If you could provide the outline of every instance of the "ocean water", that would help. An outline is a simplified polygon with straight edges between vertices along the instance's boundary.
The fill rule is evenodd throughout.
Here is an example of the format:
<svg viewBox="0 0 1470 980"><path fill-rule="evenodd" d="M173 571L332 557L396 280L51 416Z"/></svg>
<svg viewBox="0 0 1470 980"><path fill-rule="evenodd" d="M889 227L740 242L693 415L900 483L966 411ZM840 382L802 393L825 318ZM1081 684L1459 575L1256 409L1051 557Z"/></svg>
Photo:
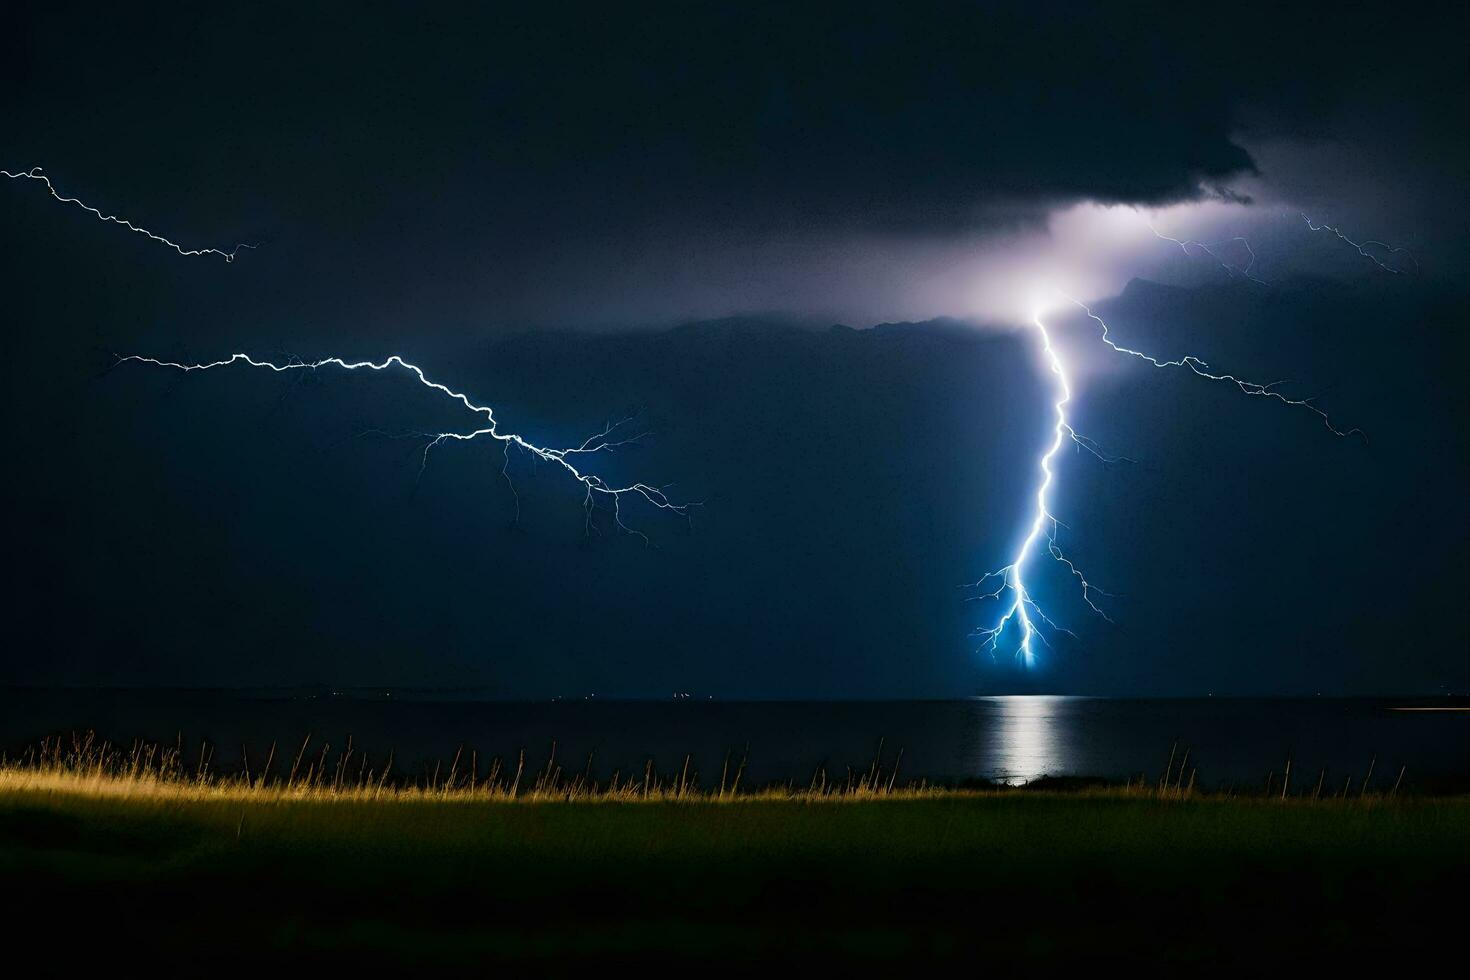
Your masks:
<svg viewBox="0 0 1470 980"><path fill-rule="evenodd" d="M1386 788L1403 772L1406 789L1470 785L1470 699L1103 699L1050 696L986 697L954 701L856 702L586 701L540 703L481 701L459 696L377 691L350 696L172 690L77 690L0 688L0 745L12 756L47 735L89 730L120 744L137 739L212 745L216 768L233 769L247 751L257 768L275 742L278 759L293 754L308 737L312 756L328 743L334 756L348 741L377 768L393 752L395 773L413 776L474 752L482 772L496 755L514 762L524 751L528 770L544 767L551 756L569 772L641 774L649 759L660 772L678 772L686 761L705 786L717 783L727 760L731 773L745 759L745 785L790 781L804 786L821 767L831 780L867 770L881 756L884 771L898 767L898 780L1028 782L1043 776L1158 778L1173 754L1175 769L1186 763L1201 785L1255 787L1292 761L1294 785L1313 784L1324 769L1327 789L1339 788L1349 775L1359 786L1372 765L1375 785Z"/></svg>

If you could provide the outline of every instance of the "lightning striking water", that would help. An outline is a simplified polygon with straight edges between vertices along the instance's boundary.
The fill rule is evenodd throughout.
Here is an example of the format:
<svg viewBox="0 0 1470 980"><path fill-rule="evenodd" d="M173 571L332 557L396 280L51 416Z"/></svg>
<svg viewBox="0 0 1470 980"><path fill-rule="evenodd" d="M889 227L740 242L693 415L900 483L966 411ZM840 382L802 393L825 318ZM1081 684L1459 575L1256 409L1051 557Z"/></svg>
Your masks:
<svg viewBox="0 0 1470 980"><path fill-rule="evenodd" d="M172 248L182 256L196 256L213 255L221 257L228 263L233 261L240 249L253 249L257 246L242 243L227 251L212 248L188 249L152 231L134 224L130 221L115 215L106 214L76 198L63 196L55 187L39 166L27 171L13 173L0 169L0 174L10 179L28 179L42 182L52 197L62 203L75 205L92 214L102 221L118 224L132 231Z"/></svg>
<svg viewBox="0 0 1470 980"><path fill-rule="evenodd" d="M1057 395L1052 407L1055 419L1051 440L1037 463L1041 478L1036 493L1029 531L1009 564L987 573L969 587L979 589L994 581L994 588L970 597L974 600L1005 600L1007 604L995 623L972 634L981 639L981 647L993 655L1013 622L1020 634L1014 654L1028 668L1035 660L1034 640L1051 645L1041 627L1076 636L1046 614L1027 585L1025 575L1030 560L1044 540L1047 554L1065 567L1078 584L1083 601L1094 613L1111 622L1105 611L1095 603L1094 595L1110 595L1091 583L1075 563L1062 550L1056 539L1060 522L1050 509L1050 493L1056 481L1055 463L1058 452L1068 439L1107 462L1117 457L1104 456L1093 441L1078 434L1069 421L1067 411L1072 395L1070 378L1040 313L1031 320L1040 337L1042 353L1056 381ZM1113 351L1139 359L1157 368L1183 368L1207 380L1232 384L1245 395L1267 398L1314 413L1333 434L1340 436L1363 435L1360 429L1340 429L1312 399L1294 399L1276 390L1283 382L1263 384L1211 370L1207 362L1193 355L1166 360L1114 342L1108 324L1086 304L1069 295L1058 293L1085 313L1100 329L1100 340Z"/></svg>
<svg viewBox="0 0 1470 980"><path fill-rule="evenodd" d="M999 599L1009 591L1011 601L994 626L977 631L983 646L994 652L1002 636L1014 620L1018 626L1021 636L1015 653L1028 668L1034 663L1033 640L1039 638L1044 644L1049 642L1036 623L1072 634L1049 618L1027 589L1024 576L1027 563L1040 541L1045 538L1048 555L1066 567L1079 583L1083 599L1092 610L1107 620L1106 614L1092 599L1092 592L1104 593L1091 584L1082 572L1062 551L1056 540L1058 521L1049 509L1049 493L1055 480L1054 459L1068 438L1098 454L1068 423L1066 408L1071 399L1071 385L1063 363L1053 344L1041 314L1036 314L1031 321L1040 335L1042 350L1057 385L1057 398L1053 405L1055 420L1051 441L1038 462L1041 480L1035 495L1035 507L1030 527L1015 556L1009 564L986 574L973 585L978 588L996 579L1000 583L990 592L973 597L979 599Z"/></svg>
<svg viewBox="0 0 1470 980"><path fill-rule="evenodd" d="M517 448L540 460L554 464L584 487L584 512L588 533L596 531L594 517L598 501L610 503L615 527L648 541L647 536L622 522L622 503L624 496L636 496L655 508L688 518L692 505L673 502L662 488L639 482L616 486L574 464L575 457L613 451L640 441L644 434L624 435L628 419L611 424L573 448L551 448L538 445L515 433L500 430L493 408L476 404L466 395L428 378L421 368L395 354L381 361L347 361L337 356L314 361L291 360L283 363L259 360L237 352L224 360L187 364L138 355L121 356L118 363L133 362L188 372L208 370L242 364L275 372L311 371L330 366L351 371L365 369L379 372L396 367L410 372L422 385L448 397L485 421L469 432L448 431L421 433L428 440L422 453L425 467L431 450L448 441L470 442L483 437L502 443L508 468L510 448ZM501 471L509 478L506 468Z"/></svg>

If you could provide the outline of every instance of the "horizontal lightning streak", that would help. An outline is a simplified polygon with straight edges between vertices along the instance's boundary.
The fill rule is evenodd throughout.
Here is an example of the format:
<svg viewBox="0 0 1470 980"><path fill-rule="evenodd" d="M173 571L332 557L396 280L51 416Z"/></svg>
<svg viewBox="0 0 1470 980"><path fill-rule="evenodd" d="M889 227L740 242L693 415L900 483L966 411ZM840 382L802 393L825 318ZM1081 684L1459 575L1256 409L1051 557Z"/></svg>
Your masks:
<svg viewBox="0 0 1470 980"><path fill-rule="evenodd" d="M1394 246L1378 240L1366 240L1360 243L1350 238L1337 227L1323 223L1318 223L1303 212L1298 213L1312 232L1325 231L1330 232L1339 239L1353 248L1361 255L1371 261L1381 269L1395 275L1401 275L1405 270L1387 264L1369 250L1370 246L1384 250L1389 255L1403 255L1412 263L1415 271L1420 267L1417 258L1404 247Z"/></svg>
<svg viewBox="0 0 1470 980"><path fill-rule="evenodd" d="M1186 256L1190 255L1190 247L1198 248L1212 259L1232 277L1239 275L1260 285L1268 285L1267 281L1254 275L1252 271L1257 261L1257 256L1249 241L1243 236L1236 236L1216 242L1208 243L1195 240L1183 240L1161 233L1148 218L1144 219L1150 230L1157 238L1177 245ZM1249 257L1248 263L1243 267L1230 264L1214 250L1230 243L1238 243L1243 246Z"/></svg>
<svg viewBox="0 0 1470 980"><path fill-rule="evenodd" d="M1358 428L1343 430L1334 425L1329 415L1315 404L1313 399L1294 399L1275 390L1282 382L1275 382L1264 384L1245 380L1230 374L1213 372L1206 361L1192 355L1170 360L1161 360L1149 354L1118 344L1112 340L1108 324L1085 303L1066 294L1060 294L1077 306L1100 327L1102 342L1113 350L1142 360L1158 368L1186 368L1198 376L1208 380L1232 384L1247 395L1272 399L1287 405L1303 408L1317 415L1329 431L1340 437L1355 435L1365 439L1365 434Z"/></svg>
<svg viewBox="0 0 1470 980"><path fill-rule="evenodd" d="M37 167L27 171L13 173L0 169L0 174L10 179L28 179L42 182L52 197L61 203L74 204L105 222L115 223L167 246L184 256L214 255L224 258L227 263L232 262L240 249L255 249L255 245L241 243L228 251L211 248L195 249L185 249L178 244L152 231L134 224L130 221L115 215L110 215L88 205L76 198L63 196L44 173L42 168Z"/></svg>
<svg viewBox="0 0 1470 980"><path fill-rule="evenodd" d="M532 443L517 433L500 431L492 408L475 404L468 396L428 378L420 367L395 354L381 361L347 361L337 356L309 362L297 360L280 363L255 359L244 353L235 353L228 358L211 362L187 364L138 355L121 356L118 363L133 362L187 372L202 371L242 364L275 372L310 371L330 366L350 371L364 369L380 372L396 366L408 371L424 386L440 393L459 403L466 409L484 418L485 424L469 432L420 433L429 440L425 447L420 473L427 462L429 451L447 441L469 442L484 437L500 442L505 447L508 467L510 447L517 447L537 459L555 464L585 488L584 507L588 532L596 530L592 520L597 501L602 498L611 501L614 523L619 529L649 541L645 534L629 527L622 520L621 504L623 496L634 495L658 509L675 513L688 519L691 504L676 504L667 496L664 489L640 482L617 486L608 483L600 476L583 470L572 462L573 457L611 451L641 441L643 433L626 437L618 435L628 420L613 423L576 446L568 448L549 448Z"/></svg>

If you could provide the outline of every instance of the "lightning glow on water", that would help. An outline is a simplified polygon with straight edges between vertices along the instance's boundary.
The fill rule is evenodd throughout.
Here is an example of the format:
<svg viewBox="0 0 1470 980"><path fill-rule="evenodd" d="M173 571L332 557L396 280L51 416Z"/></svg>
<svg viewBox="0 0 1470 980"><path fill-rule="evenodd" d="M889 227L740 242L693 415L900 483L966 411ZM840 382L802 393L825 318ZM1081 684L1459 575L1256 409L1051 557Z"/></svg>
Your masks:
<svg viewBox="0 0 1470 980"><path fill-rule="evenodd" d="M132 362L187 372L204 371L242 364L275 372L314 371L324 367L378 371L400 368L410 373L422 385L453 400L485 421L470 431L446 431L421 433L427 440L422 454L425 466L431 450L449 441L468 442L483 438L500 442L507 462L502 471L508 480L509 451L515 447L535 458L555 465L584 487L583 509L588 533L596 532L595 514L599 500L609 504L616 528L648 541L646 535L623 522L622 504L625 497L637 497L656 509L688 518L693 504L675 503L662 488L641 482L614 485L573 460L611 452L641 441L643 433L628 434L628 418L611 424L574 447L552 448L533 443L517 433L502 431L491 407L478 405L467 396L427 377L421 368L395 354L381 361L348 361L334 356L310 362L295 360L278 363L256 359L244 353L236 353L225 359L200 363L181 363L137 355L122 356L118 363Z"/></svg>
<svg viewBox="0 0 1470 980"><path fill-rule="evenodd" d="M196 256L213 255L223 258L227 263L233 261L240 249L255 249L255 245L241 243L226 251L214 248L186 249L165 237L118 216L107 214L73 197L62 196L39 166L28 171L12 172L0 170L0 175L13 179L26 179L41 182L55 200L65 204L73 204L90 213L102 221L117 224L169 247L183 256Z"/></svg>

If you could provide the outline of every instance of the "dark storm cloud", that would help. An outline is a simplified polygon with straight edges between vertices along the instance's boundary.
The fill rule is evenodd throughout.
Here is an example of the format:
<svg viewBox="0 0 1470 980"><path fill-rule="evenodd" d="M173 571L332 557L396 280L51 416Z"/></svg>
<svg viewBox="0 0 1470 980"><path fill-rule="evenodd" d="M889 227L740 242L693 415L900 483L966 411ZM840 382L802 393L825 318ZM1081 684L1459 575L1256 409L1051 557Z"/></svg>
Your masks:
<svg viewBox="0 0 1470 980"><path fill-rule="evenodd" d="M124 169L145 165L197 180L304 182L322 208L385 205L416 186L498 179L506 197L533 191L533 212L588 217L697 209L729 212L746 220L947 230L978 220L986 203L1088 198L1104 201L1163 201L1193 195L1199 183L1250 170L1251 158L1229 139L1236 82L1227 63L1192 41L1201 24L1161 10L1124 19L1096 5L717 5L476 7L452 15L419 8L187 8L170 16L123 8L38 10L11 33L12 146L57 167L79 143L114 146Z"/></svg>
<svg viewBox="0 0 1470 980"><path fill-rule="evenodd" d="M1234 198L1231 181L1254 173L1250 139L1332 136L1357 112L1402 119L1400 143L1437 146L1446 173L1453 169L1452 114L1424 95L1452 90L1461 60L1413 18L1364 10L1082 4L952 4L418 5L151 7L40 4L11 15L4 87L7 168L43 165L71 192L134 211L182 238L261 241L266 248L250 256L285 311L271 321L350 320L369 333L377 325L632 324L773 308L848 318L933 315L934 308L873 296L907 290L940 245L970 246L973 236L1042 225L1049 208L1071 201L1161 203L1199 196ZM231 337L246 331L181 283L171 303L181 322L209 323ZM1311 166L1304 184L1330 202L1334 178ZM1391 180L1376 180L1375 197L1401 198Z"/></svg>

